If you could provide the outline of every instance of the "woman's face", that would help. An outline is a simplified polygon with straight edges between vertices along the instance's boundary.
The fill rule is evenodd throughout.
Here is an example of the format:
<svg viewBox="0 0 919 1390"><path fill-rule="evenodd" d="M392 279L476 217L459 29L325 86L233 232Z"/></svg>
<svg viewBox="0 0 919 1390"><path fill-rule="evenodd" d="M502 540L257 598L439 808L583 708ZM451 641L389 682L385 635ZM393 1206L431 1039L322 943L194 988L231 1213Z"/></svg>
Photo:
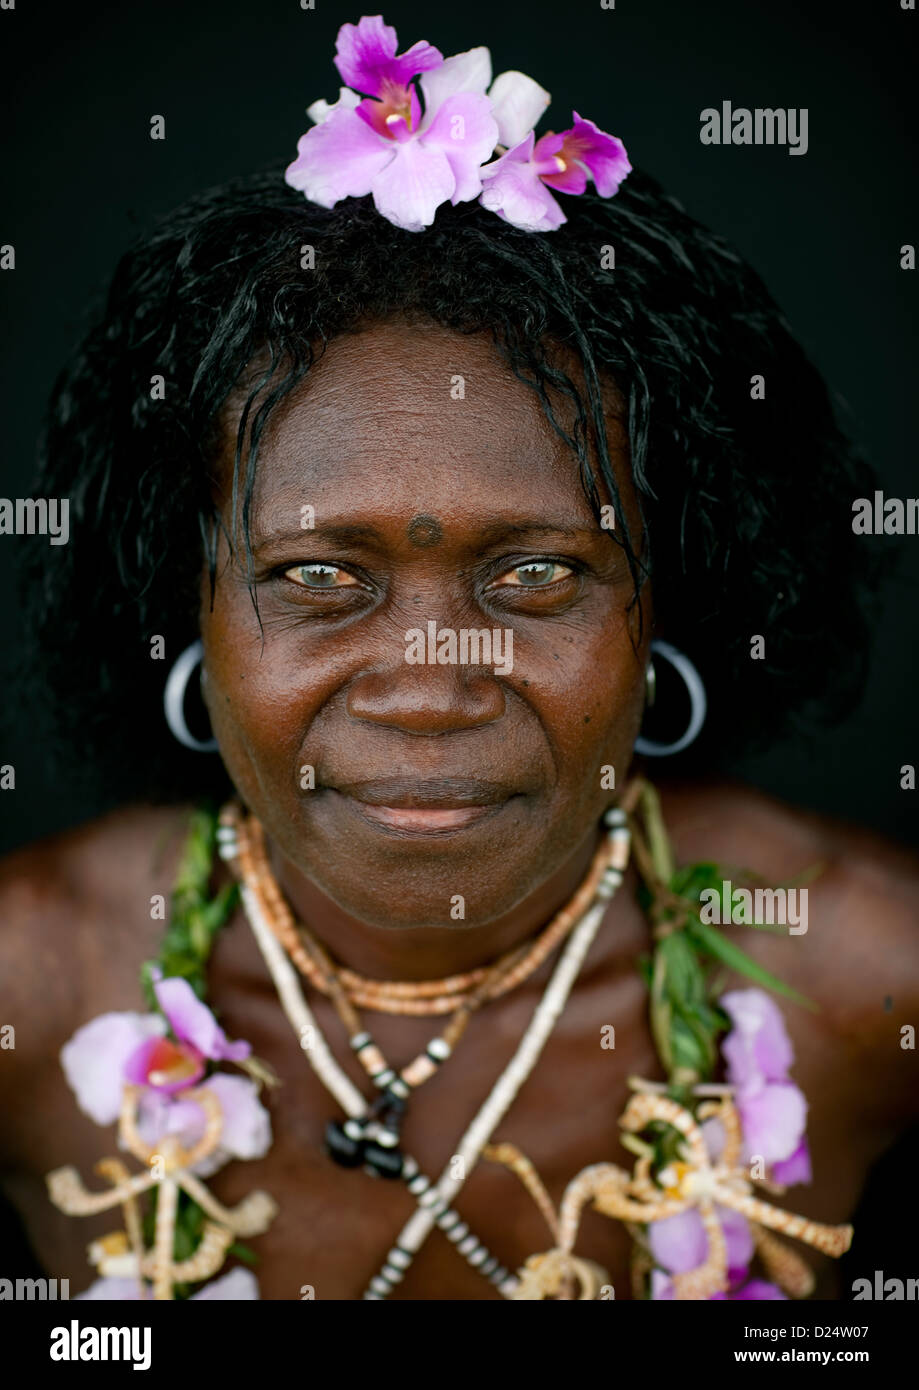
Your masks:
<svg viewBox="0 0 919 1390"><path fill-rule="evenodd" d="M462 336L437 328L389 324L333 341L318 366L274 418L261 446L250 525L259 618L253 608L243 561L221 539L215 602L203 580L202 624L206 701L224 762L239 792L292 865L353 917L378 926L481 926L509 911L583 849L603 811L624 781L643 709L645 649L633 650L627 610L634 588L622 551L596 520L580 487L576 460L548 423L534 392L512 375L486 336ZM229 496L234 419L221 463L221 496ZM623 453L617 463L632 523L636 514Z"/></svg>

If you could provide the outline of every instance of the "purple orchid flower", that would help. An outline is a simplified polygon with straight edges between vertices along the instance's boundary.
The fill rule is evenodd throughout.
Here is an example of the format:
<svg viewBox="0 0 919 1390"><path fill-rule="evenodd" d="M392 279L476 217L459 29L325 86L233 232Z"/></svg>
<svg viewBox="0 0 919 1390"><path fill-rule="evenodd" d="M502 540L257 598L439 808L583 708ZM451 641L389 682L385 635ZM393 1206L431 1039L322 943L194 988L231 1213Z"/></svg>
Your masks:
<svg viewBox="0 0 919 1390"><path fill-rule="evenodd" d="M810 1181L810 1159L804 1134L808 1104L801 1090L788 1077L794 1055L781 1012L771 998L761 990L753 988L726 993L719 1001L734 1026L721 1045L727 1068L727 1080L735 1089L735 1098L743 1132L743 1157L746 1162L759 1155L770 1166L774 1181L786 1183Z"/></svg>
<svg viewBox="0 0 919 1390"><path fill-rule="evenodd" d="M250 1078L217 1072L203 1084L217 1097L221 1110L222 1121L219 1145L214 1151L193 1165L192 1171L201 1177L209 1177L232 1159L252 1160L261 1157L270 1149L272 1134L269 1114L258 1098L258 1086ZM174 1134L185 1149L193 1147L203 1135L206 1123L204 1111L194 1100L177 1101L159 1091L148 1089L142 1096L138 1107L137 1128L143 1141L154 1147L166 1133Z"/></svg>
<svg viewBox="0 0 919 1390"><path fill-rule="evenodd" d="M691 1207L673 1216L649 1224L648 1233L649 1248L659 1268L652 1271L651 1299L674 1299L671 1275L690 1271L702 1265L708 1257L708 1241L701 1215L696 1207ZM754 1244L748 1221L743 1214L716 1202L715 1212L724 1234L729 1285L728 1292L710 1295L711 1299L732 1300L785 1299L786 1295L775 1285L765 1281L749 1279L749 1266L754 1256ZM725 1134L720 1121L713 1117L702 1123L701 1130L710 1159L717 1162L724 1144Z"/></svg>
<svg viewBox="0 0 919 1390"><path fill-rule="evenodd" d="M708 1250L706 1233L698 1210L692 1208L652 1224L649 1228L649 1245L659 1268L652 1271L651 1296L653 1300L669 1300L675 1297L671 1274L691 1271L705 1262ZM742 1214L716 1203L715 1210L725 1236L729 1290L710 1295L710 1300L754 1300L785 1299L786 1295L775 1285L766 1281L749 1278L749 1267L754 1251L749 1225Z"/></svg>
<svg viewBox="0 0 919 1390"><path fill-rule="evenodd" d="M261 1158L271 1143L270 1117L258 1098L258 1086L249 1078L217 1072L202 1083L207 1060L241 1062L251 1054L251 1045L244 1041L229 1042L210 1010L196 996L186 980L155 975L155 994L165 1016L130 1013L105 1013L79 1029L61 1050L61 1064L81 1109L100 1125L112 1124L119 1118L125 1082L143 1087L138 1107L138 1128L144 1141L153 1145L166 1133L176 1134L184 1148L191 1147L204 1132L205 1114L194 1101L174 1099L176 1091L202 1084L215 1093L221 1107L222 1123L219 1147L193 1168L201 1176L208 1176L232 1158ZM164 1036L171 1027L176 1041Z"/></svg>
<svg viewBox="0 0 919 1390"><path fill-rule="evenodd" d="M318 102L309 113L320 121L299 140L297 159L286 169L285 180L319 205L330 208L343 198L371 193L377 210L395 225L414 232L432 224L437 207L448 199L453 203L474 199L482 189L480 167L494 150L499 130L488 97L463 86L467 66L454 62L449 69L438 49L422 41L398 56L396 30L377 17L363 17L356 26L347 24L339 29L335 61L343 80L365 98L359 101L344 88L333 107ZM426 88L425 77L439 72L440 80ZM426 100L423 112L417 87Z"/></svg>
<svg viewBox="0 0 919 1390"><path fill-rule="evenodd" d="M523 230L536 231L554 230L568 220L550 189L572 194L582 194L591 178L601 196L613 196L631 168L624 146L618 139L599 130L595 124L573 112L571 128L559 134L549 132L536 141L532 132L481 172L484 186L480 201L482 205Z"/></svg>
<svg viewBox="0 0 919 1390"><path fill-rule="evenodd" d="M704 1263L708 1254L708 1242L700 1213L694 1206L675 1215L650 1224L648 1236L650 1248L657 1264L670 1273L685 1273ZM716 1203L715 1210L725 1236L728 1269L742 1271L751 1261L753 1254L753 1242L748 1223L743 1215Z"/></svg>
<svg viewBox="0 0 919 1390"><path fill-rule="evenodd" d="M787 1297L778 1286L767 1281L755 1279L747 1280L747 1270L729 1271L731 1281L728 1291L711 1294L708 1301L747 1301L786 1300ZM660 1269L654 1269L651 1275L651 1299L655 1301L674 1300L675 1294L672 1279Z"/></svg>
<svg viewBox="0 0 919 1390"><path fill-rule="evenodd" d="M194 1085L204 1074L207 1060L242 1061L251 1054L251 1045L243 1041L230 1043L208 1007L198 999L188 982L178 977L164 979L158 969L154 974L154 993L177 1042L158 1036L145 1039L124 1063L124 1079L135 1084L153 1087L168 1093Z"/></svg>

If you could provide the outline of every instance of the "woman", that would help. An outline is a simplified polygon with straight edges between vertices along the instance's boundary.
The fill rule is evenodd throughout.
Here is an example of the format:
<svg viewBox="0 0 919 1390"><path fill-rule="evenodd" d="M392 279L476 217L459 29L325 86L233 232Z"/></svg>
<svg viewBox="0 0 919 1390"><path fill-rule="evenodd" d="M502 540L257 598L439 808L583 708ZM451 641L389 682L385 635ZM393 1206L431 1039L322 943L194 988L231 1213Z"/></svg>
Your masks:
<svg viewBox="0 0 919 1390"><path fill-rule="evenodd" d="M44 1174L71 1164L94 1192L93 1165L115 1142L79 1111L106 1062L82 1028L97 1016L121 1015L117 1088L134 1085L139 1124L121 1133L151 1170L199 1142L205 1123L175 1109L213 1061L248 1064L248 1131L230 1142L227 1102L214 1123L241 1163L200 1164L221 1220L257 1186L272 1198L249 1224L260 1297L493 1299L514 1292L514 1274L534 1252L563 1249L554 1279L529 1265L527 1296L784 1297L762 1223L694 1199L676 1164L690 1154L636 1121L652 1164L643 1189L618 1123L634 1077L702 1124L698 1085L718 1075L746 1125L742 1065L726 1046L727 1076L703 1057L710 1040L770 1026L782 1066L756 1079L789 1105L804 1094L813 1184L776 1197L780 1161L802 1165L803 1135L767 1156L763 1199L844 1231L871 1165L915 1114L913 1065L900 1032L917 1015L916 861L867 834L787 808L719 777L732 754L813 716L844 713L862 683L871 573L851 529L851 503L874 485L835 427L824 389L755 274L646 177L632 171L615 195L564 199L565 223L539 233L515 224L502 197L444 203L414 231L381 195L308 201L276 170L207 193L179 209L120 263L104 313L55 390L37 493L71 497L71 544L48 552L27 585L41 683L58 691L57 739L119 808L101 820L9 856L2 872L3 1019L16 1023L16 1066L2 1068L6 1188L46 1269L85 1287L85 1242L110 1231L113 1218L80 1207L75 1176L45 1191ZM392 1000L450 996L444 982L525 950L573 899L604 842L603 813L624 803L637 859L595 921L563 1012L470 1163L459 1139L515 1053L585 902L547 957L502 991L453 990L469 1015L461 1046L428 1052L423 1095L379 1080L380 1065L414 1059L447 1020L392 1010ZM690 993L701 961L700 891L669 871L702 861L724 880L807 886L807 906L786 931L742 933L749 957L818 1007L784 1002L785 1032L739 972L721 1006L700 996L697 1034L672 1022L685 1003L668 939L690 941ZM592 1163L611 1164L606 1215L579 1209L575 1232L550 1229L567 1183ZM237 797L220 833L227 864L182 848L193 806ZM202 1201L185 1188L167 1253L149 1229L144 1246L179 1266L200 1239ZM180 873L173 913L216 901L211 927L165 948L162 910ZM125 1237L92 1256L102 1279L138 1278L138 1244L126 1208ZM630 1232L616 1203L666 1200L671 1216L649 1217L630 1279ZM140 1270L157 1297L186 1296L201 1283L149 1258ZM415 1248L405 1225L444 1169L439 1219ZM160 1021L140 1036L138 971L153 958ZM365 1064L386 1104L345 1124L341 1074L370 1102ZM817 1296L841 1296L836 1263L812 1240ZM215 1033L174 982L187 978L204 994L223 1031ZM383 1064L359 1040L349 1057L342 1028L371 1027ZM670 866L654 797L635 779L654 773L674 862ZM199 653L203 699L217 752L194 700ZM400 982L382 1012L371 981ZM237 875L247 889L241 904L220 893ZM750 1128L742 1161L757 1179ZM743 1278L728 1264L739 1239Z"/></svg>

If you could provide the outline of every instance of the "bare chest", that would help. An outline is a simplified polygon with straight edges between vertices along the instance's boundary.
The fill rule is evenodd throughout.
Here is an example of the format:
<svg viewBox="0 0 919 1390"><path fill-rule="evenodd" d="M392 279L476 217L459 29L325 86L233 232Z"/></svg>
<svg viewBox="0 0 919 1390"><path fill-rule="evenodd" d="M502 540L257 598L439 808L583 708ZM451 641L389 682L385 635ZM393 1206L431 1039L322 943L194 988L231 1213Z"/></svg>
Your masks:
<svg viewBox="0 0 919 1390"><path fill-rule="evenodd" d="M246 1037L282 1083L264 1095L272 1118L273 1144L263 1159L231 1163L208 1182L217 1197L231 1205L257 1187L271 1194L280 1209L269 1231L252 1241L262 1299L359 1299L385 1261L417 1203L405 1184L338 1167L324 1149L325 1126L343 1113L317 1077L256 963L251 942L234 926L213 963L211 997L229 1037ZM628 1077L662 1078L647 1025L645 988L630 963L584 973L540 1058L492 1137L494 1142L510 1142L534 1164L556 1209L567 1184L584 1166L611 1161L630 1168L632 1159L620 1146L618 1120L629 1096ZM391 1298L476 1301L502 1296L467 1256L484 1248L505 1268L516 1271L527 1257L555 1244L546 1222L519 1178L502 1165L482 1160L471 1170L453 1204L463 1236L457 1241L436 1224ZM461 1137L513 1055L542 990L535 981L474 1019L454 1057L412 1097L403 1127L403 1146L432 1181L453 1170ZM27 1128L28 1172L11 1189L37 1253L51 1274L71 1278L74 1291L89 1282L85 1244L116 1224L111 1214L90 1221L62 1216L50 1207L40 1175L64 1162L74 1163L91 1186L94 1161L115 1149L114 1139L78 1114L58 1070L50 1065L38 1097L23 1120ZM810 1033L799 1038L796 1078L812 1101L808 1128L816 1172L813 1187L790 1189L782 1204L822 1222L849 1220L880 1142L873 1126L860 1123L860 1094L840 1082L834 1048ZM617 1299L631 1298L630 1239L623 1225L588 1211L583 1218L575 1250L607 1270ZM437 1019L410 1020L373 1014L367 1019L391 1063L404 1066L439 1028ZM326 1000L312 998L316 1017L337 1059L367 1097L373 1089L349 1054L342 1027ZM833 1262L808 1255L820 1278L818 1296L835 1296Z"/></svg>

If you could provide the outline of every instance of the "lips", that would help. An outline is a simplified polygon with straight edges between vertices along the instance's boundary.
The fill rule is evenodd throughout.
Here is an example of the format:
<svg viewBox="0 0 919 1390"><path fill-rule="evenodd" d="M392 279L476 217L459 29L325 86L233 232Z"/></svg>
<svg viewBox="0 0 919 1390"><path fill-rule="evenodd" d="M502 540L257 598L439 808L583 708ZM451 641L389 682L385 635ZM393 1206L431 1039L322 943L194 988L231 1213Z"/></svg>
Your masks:
<svg viewBox="0 0 919 1390"><path fill-rule="evenodd" d="M336 783L331 790L343 798L362 819L380 827L405 834L440 835L453 833L497 813L517 792L505 784L464 777L414 778L401 777Z"/></svg>

